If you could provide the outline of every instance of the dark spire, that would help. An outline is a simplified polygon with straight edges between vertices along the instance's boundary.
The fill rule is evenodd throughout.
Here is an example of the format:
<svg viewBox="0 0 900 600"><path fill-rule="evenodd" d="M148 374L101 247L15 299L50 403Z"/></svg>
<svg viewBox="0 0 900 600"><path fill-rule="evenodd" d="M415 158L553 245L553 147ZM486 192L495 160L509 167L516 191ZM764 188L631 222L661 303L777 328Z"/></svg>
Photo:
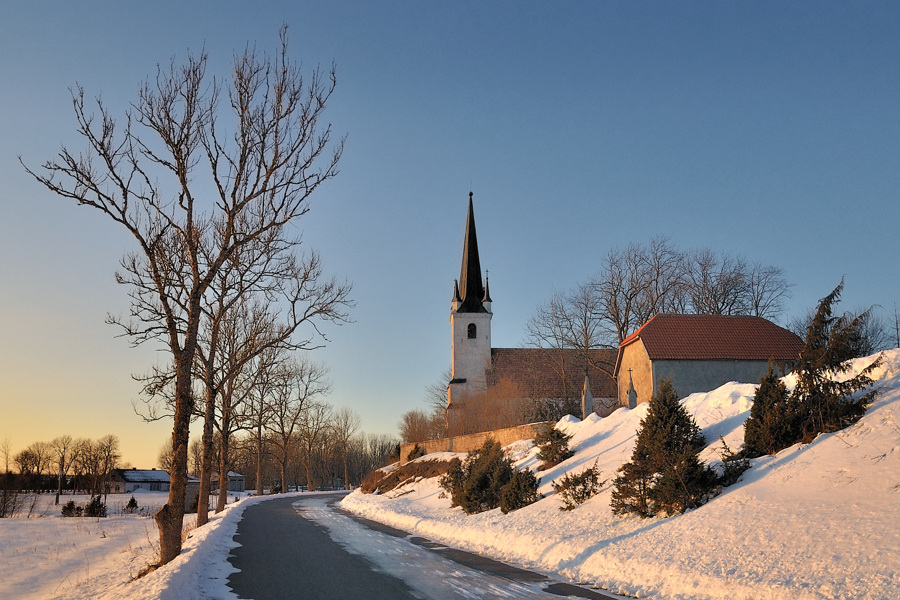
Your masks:
<svg viewBox="0 0 900 600"><path fill-rule="evenodd" d="M456 312L487 312L482 302L485 297L485 290L482 280L474 217L472 192L470 192L462 261L461 272L458 288L460 298L462 302Z"/></svg>

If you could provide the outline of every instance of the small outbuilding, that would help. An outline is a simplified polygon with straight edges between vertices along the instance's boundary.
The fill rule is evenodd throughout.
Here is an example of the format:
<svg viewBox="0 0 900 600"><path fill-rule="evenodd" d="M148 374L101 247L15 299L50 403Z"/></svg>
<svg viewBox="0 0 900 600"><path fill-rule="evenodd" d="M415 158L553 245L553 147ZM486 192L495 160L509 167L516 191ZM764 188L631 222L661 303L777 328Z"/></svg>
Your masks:
<svg viewBox="0 0 900 600"><path fill-rule="evenodd" d="M165 470L149 469L151 470L131 468L133 469L114 469L110 471L108 478L108 493L130 493L140 489L148 491L168 491L170 486L170 476Z"/></svg>
<svg viewBox="0 0 900 600"><path fill-rule="evenodd" d="M622 406L631 407L651 399L660 380L668 378L681 398L693 393L709 391L731 381L756 383L766 371L769 360L781 363L794 363L803 347L803 341L795 334L763 318L746 316L660 314L652 318L620 344L615 367L615 375L618 385L619 401Z"/></svg>
<svg viewBox="0 0 900 600"><path fill-rule="evenodd" d="M228 471L227 491L232 492L245 492L245 477L238 473L232 471ZM219 490L219 477L218 473L213 473L211 476L211 482L210 486L213 491Z"/></svg>

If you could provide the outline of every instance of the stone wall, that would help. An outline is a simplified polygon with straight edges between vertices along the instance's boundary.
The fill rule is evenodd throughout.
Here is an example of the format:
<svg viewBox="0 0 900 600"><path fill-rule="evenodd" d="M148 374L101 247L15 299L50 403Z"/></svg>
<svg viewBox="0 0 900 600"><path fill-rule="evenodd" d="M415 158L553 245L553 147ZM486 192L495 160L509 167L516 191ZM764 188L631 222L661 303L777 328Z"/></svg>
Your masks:
<svg viewBox="0 0 900 600"><path fill-rule="evenodd" d="M424 448L426 454L438 452L469 452L481 447L488 438L492 438L504 446L508 445L516 441L533 439L540 430L544 427L545 423L541 422L521 426L486 432L464 435L417 443L420 447ZM408 460L409 455L416 443L401 444L400 463L405 464Z"/></svg>

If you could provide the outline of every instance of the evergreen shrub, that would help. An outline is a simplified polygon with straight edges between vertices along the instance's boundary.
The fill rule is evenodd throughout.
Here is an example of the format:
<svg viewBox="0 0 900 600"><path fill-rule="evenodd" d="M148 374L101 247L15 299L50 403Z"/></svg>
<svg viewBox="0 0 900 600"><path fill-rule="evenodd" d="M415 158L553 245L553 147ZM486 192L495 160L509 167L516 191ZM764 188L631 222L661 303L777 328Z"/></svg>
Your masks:
<svg viewBox="0 0 900 600"><path fill-rule="evenodd" d="M500 503L500 509L503 514L507 514L510 512L529 505L539 500L541 496L538 492L540 481L529 468L521 471L514 471L510 480L501 490Z"/></svg>
<svg viewBox="0 0 900 600"><path fill-rule="evenodd" d="M138 504L134 496L132 496L124 508L124 512L128 514L132 514L138 511Z"/></svg>
<svg viewBox="0 0 900 600"><path fill-rule="evenodd" d="M106 505L102 503L99 495L95 496L92 496L90 501L84 506L83 513L84 517L93 517L97 518L102 517L106 517L107 512Z"/></svg>
<svg viewBox="0 0 900 600"><path fill-rule="evenodd" d="M598 493L605 482L600 480L600 471L595 460L594 465L578 474L573 475L568 472L559 480L552 484L555 493L559 496L563 503L559 510L568 512L586 501Z"/></svg>
<svg viewBox="0 0 900 600"><path fill-rule="evenodd" d="M724 487L730 486L738 481L743 473L751 467L749 459L742 455L734 453L726 443L724 439L720 437L723 448L721 454L723 465L723 473L718 479L718 483Z"/></svg>
<svg viewBox="0 0 900 600"><path fill-rule="evenodd" d="M61 513L63 517L75 517L80 516L83 510L81 506L76 506L75 500L70 500L61 508Z"/></svg>
<svg viewBox="0 0 900 600"><path fill-rule="evenodd" d="M574 452L570 449L568 444L572 436L566 434L560 430L556 429L555 424L547 423L543 429L534 437L534 445L539 448L538 458L542 461L540 466L540 470L545 470L555 466L573 456Z"/></svg>
<svg viewBox="0 0 900 600"><path fill-rule="evenodd" d="M460 506L466 514L474 514L499 507L501 490L511 479L514 471L511 461L505 455L499 443L489 438L482 447L469 453L464 461L454 461L450 468L440 481L440 485L451 497L452 506Z"/></svg>

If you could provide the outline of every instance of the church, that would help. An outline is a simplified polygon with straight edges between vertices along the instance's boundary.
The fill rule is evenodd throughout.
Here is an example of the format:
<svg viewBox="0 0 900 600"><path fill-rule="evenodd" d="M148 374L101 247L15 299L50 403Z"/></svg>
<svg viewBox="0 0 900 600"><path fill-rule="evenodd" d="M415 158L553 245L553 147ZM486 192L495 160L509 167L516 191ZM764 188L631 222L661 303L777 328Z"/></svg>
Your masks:
<svg viewBox="0 0 900 600"><path fill-rule="evenodd" d="M537 420L562 410L583 417L592 412L605 416L619 406L616 382L611 377L616 360L616 350L595 350L587 361L575 350L548 348L493 348L491 342L492 301L488 281L483 279L478 248L472 193L470 192L464 235L460 277L454 283L450 312L451 340L451 377L447 391L447 413L448 435L458 435L510 427ZM605 365L605 371L595 365Z"/></svg>
<svg viewBox="0 0 900 600"><path fill-rule="evenodd" d="M652 398L659 378L670 379L681 397L695 392L711 390L729 381L757 382L771 360L788 366L798 355L804 344L796 335L758 316L657 314L621 343L618 349L598 349L586 354L572 349L544 348L494 348L491 343L492 301L488 282L482 278L472 195L470 191L464 237L460 277L454 284L450 310L451 340L451 377L447 390L447 429L450 436L497 430L540 421L553 421L568 413L583 418L592 412L605 417L621 406L633 407Z"/></svg>

